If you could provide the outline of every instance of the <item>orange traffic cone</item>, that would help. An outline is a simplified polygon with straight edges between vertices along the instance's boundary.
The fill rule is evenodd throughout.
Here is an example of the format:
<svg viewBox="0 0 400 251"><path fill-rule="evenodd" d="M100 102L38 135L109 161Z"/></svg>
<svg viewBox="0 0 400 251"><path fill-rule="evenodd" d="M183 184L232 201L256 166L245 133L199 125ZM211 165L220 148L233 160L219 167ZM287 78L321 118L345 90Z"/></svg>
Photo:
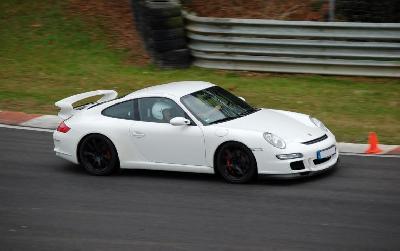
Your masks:
<svg viewBox="0 0 400 251"><path fill-rule="evenodd" d="M366 151L365 153L370 154L376 154L382 152L382 151L378 146L379 143L378 142L377 134L374 132L370 132L369 135L368 139L369 147Z"/></svg>

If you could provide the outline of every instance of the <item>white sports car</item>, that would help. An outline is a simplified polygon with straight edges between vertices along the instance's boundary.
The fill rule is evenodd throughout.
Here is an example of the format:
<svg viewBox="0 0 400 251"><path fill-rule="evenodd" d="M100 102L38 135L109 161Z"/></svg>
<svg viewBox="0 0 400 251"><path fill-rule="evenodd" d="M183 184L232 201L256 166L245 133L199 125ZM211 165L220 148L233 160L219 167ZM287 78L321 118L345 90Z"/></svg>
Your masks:
<svg viewBox="0 0 400 251"><path fill-rule="evenodd" d="M149 87L132 93L122 98L117 98L117 92L110 90L100 90L75 95L56 102L56 106L60 108L59 116L64 120L53 134L56 155L83 166L91 175L108 175L119 168L164 170L203 173L215 173L221 175L226 181L234 183L244 183L250 181L260 174L277 175L308 175L336 166L338 162L338 153L335 136L317 119L305 114L279 110L253 108L242 99L211 83L196 81L184 81ZM73 103L86 98L99 95L103 95L97 102L74 108Z"/></svg>

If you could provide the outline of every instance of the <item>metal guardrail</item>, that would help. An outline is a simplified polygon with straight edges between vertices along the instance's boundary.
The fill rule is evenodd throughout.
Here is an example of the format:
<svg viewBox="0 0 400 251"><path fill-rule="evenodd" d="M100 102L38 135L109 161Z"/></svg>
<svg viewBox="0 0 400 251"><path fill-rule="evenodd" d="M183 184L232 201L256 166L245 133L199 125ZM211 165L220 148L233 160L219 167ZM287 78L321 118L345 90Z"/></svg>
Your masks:
<svg viewBox="0 0 400 251"><path fill-rule="evenodd" d="M189 47L194 58L194 65L207 68L259 71L277 72L371 76L400 77L400 23L370 23L287 21L198 17L184 11L184 16L186 20L186 29L189 40Z"/></svg>

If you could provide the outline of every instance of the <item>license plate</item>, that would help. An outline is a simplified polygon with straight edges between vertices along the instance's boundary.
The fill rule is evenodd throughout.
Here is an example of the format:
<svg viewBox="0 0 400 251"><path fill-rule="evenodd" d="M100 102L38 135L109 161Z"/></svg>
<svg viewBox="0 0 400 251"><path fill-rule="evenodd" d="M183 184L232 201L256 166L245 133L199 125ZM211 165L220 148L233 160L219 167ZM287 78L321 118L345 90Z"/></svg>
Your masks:
<svg viewBox="0 0 400 251"><path fill-rule="evenodd" d="M322 150L317 151L317 159L321 159L329 157L335 154L336 152L336 146L334 145L330 147Z"/></svg>

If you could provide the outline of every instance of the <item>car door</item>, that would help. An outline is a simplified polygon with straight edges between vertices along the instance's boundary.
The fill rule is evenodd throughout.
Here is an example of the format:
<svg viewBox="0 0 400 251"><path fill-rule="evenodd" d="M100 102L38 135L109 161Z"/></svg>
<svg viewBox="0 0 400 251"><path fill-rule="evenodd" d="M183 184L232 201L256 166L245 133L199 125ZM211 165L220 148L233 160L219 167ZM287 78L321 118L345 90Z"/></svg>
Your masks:
<svg viewBox="0 0 400 251"><path fill-rule="evenodd" d="M136 99L135 105L138 112L136 121L132 121L132 125L130 131L132 142L141 153L147 161L161 163L187 165L194 165L201 166L205 165L205 147L202 129L192 121L189 125L174 126L169 123L170 119L177 117L184 117L189 118L185 112L173 100L162 97L148 97L144 98Z"/></svg>
<svg viewBox="0 0 400 251"><path fill-rule="evenodd" d="M97 122L97 125L102 129L99 131L107 132L105 136L109 137L114 144L117 150L120 161L121 167L125 167L127 163L138 162L144 161L144 158L132 143L130 129L134 120L137 115L134 108L134 100L127 100L120 102L116 103L106 108L102 111L103 119Z"/></svg>

